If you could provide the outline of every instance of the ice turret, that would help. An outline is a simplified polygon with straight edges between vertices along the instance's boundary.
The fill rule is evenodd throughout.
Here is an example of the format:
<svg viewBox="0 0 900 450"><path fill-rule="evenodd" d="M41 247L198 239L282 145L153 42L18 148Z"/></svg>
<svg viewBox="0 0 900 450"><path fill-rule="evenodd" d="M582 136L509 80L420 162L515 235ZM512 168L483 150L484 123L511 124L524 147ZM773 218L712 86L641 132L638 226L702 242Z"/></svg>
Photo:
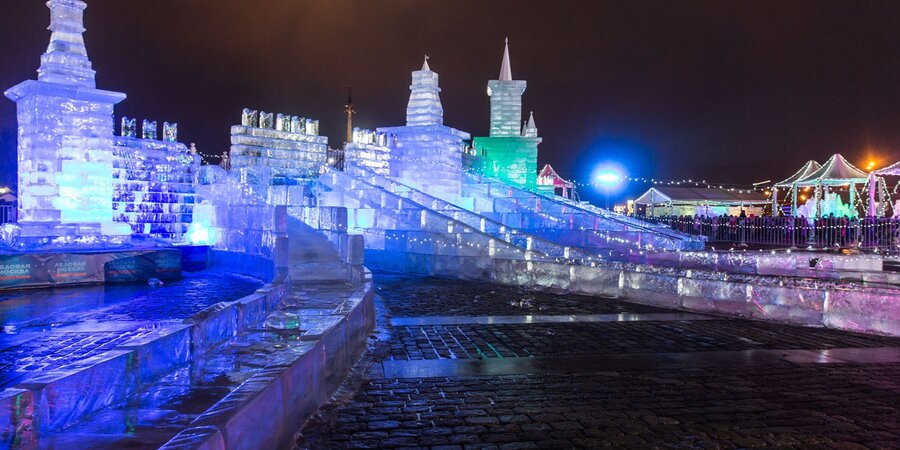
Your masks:
<svg viewBox="0 0 900 450"><path fill-rule="evenodd" d="M507 38L504 50L499 80L489 80L487 92L491 99L491 119L490 136L520 136L520 131L522 102L521 98L526 88L526 80L512 80L508 42Z"/></svg>
<svg viewBox="0 0 900 450"><path fill-rule="evenodd" d="M506 38L504 52L501 64L501 69L500 74L498 79L501 81L512 81L511 66L510 62L508 42L508 38Z"/></svg>
<svg viewBox="0 0 900 450"><path fill-rule="evenodd" d="M50 0L47 4L51 11L51 22L49 29L52 33L47 51L41 56L41 65L38 71L38 79L46 82L77 85L92 88L96 87L94 71L91 62L88 58L83 36L85 29L83 25L83 13L87 6L85 2L78 0Z"/></svg>
<svg viewBox="0 0 900 450"><path fill-rule="evenodd" d="M519 186L530 188L536 186L537 164L537 147L541 140L537 135L537 130L532 116L527 122L522 121L522 96L526 88L526 81L512 79L508 40L505 44L499 79L488 81L487 93L490 97L491 111L489 137L475 137L473 145L477 154L482 155L481 161L475 164L483 174Z"/></svg>
<svg viewBox="0 0 900 450"><path fill-rule="evenodd" d="M427 55L421 70L412 72L412 83L410 87L411 92L407 110L407 126L434 125L443 125L443 110L440 98L439 78L437 73L432 72L428 64Z"/></svg>
<svg viewBox="0 0 900 450"><path fill-rule="evenodd" d="M525 137L538 137L538 130L534 121L533 110L530 114L529 119L525 125L523 129L522 135Z"/></svg>

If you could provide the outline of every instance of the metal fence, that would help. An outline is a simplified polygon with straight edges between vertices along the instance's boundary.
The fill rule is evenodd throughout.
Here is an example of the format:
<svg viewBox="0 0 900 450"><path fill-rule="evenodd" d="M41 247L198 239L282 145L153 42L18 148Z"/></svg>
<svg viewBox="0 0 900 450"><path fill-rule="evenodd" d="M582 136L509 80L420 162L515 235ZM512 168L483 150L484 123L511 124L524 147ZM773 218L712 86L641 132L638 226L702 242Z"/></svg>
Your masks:
<svg viewBox="0 0 900 450"><path fill-rule="evenodd" d="M342 148L334 148L328 147L326 152L327 160L328 165L335 168L339 170L344 170L345 154L345 150Z"/></svg>
<svg viewBox="0 0 900 450"><path fill-rule="evenodd" d="M752 217L744 218L724 216L720 217L711 217L670 216L666 217L645 218L649 221L666 224L675 230L694 235L706 236L709 243L738 243L793 247L855 247L893 251L900 251L900 218L863 218L853 219L838 217L814 220L791 217Z"/></svg>
<svg viewBox="0 0 900 450"><path fill-rule="evenodd" d="M0 205L0 224L16 222L16 207L9 205Z"/></svg>

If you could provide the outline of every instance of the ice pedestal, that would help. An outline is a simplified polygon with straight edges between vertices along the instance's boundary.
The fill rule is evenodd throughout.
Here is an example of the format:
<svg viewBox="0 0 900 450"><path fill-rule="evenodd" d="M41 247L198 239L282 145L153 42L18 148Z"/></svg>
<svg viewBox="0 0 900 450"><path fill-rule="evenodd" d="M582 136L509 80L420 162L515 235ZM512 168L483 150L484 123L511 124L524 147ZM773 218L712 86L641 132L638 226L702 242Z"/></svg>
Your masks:
<svg viewBox="0 0 900 450"><path fill-rule="evenodd" d="M6 92L6 96L17 103L19 131L18 155L19 163L19 221L50 222L108 221L112 219L113 149L113 106L125 98L124 94L82 87L37 81L26 81Z"/></svg>

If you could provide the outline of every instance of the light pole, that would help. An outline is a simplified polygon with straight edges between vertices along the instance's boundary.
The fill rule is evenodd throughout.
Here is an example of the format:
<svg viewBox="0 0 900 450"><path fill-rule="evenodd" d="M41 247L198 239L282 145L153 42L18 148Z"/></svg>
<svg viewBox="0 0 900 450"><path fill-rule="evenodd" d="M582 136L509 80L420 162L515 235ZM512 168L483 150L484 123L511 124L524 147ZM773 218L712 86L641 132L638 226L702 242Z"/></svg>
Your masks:
<svg viewBox="0 0 900 450"><path fill-rule="evenodd" d="M621 175L617 173L610 171L606 171L599 174L597 178L600 184L603 188L605 193L606 201L606 209L610 210L609 209L609 197L611 189L618 184L621 180Z"/></svg>

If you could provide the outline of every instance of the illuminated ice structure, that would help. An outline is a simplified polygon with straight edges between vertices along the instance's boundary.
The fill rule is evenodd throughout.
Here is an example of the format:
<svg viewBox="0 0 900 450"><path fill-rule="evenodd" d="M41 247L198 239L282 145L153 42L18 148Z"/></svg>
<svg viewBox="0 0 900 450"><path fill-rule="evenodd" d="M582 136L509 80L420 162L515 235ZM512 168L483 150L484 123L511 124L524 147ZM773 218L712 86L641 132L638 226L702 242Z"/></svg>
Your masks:
<svg viewBox="0 0 900 450"><path fill-rule="evenodd" d="M180 240L192 221L193 209L196 199L194 180L200 165L199 157L184 144L177 141L177 124L163 123L162 139L157 139L157 123L144 120L142 124L142 138L136 138L135 119L122 118L121 136L114 139L113 157L113 199L114 221L129 224L133 234Z"/></svg>
<svg viewBox="0 0 900 450"><path fill-rule="evenodd" d="M539 136L532 112L526 124L522 122L522 96L528 83L524 80L513 80L512 75L508 43L507 40L504 50L499 79L489 81L487 91L491 102L490 128L489 137L475 137L473 144L476 154L482 156L479 168L483 175L501 180L512 185L532 189L536 188L538 146L542 140Z"/></svg>
<svg viewBox="0 0 900 450"><path fill-rule="evenodd" d="M351 228L365 234L367 265L383 269L452 276L487 278L492 271L504 272L510 261L529 261L577 259L588 262L615 255L621 257L649 249L681 249L696 248L703 243L670 230L551 195L545 195L518 187L514 183L466 172L463 167L466 133L443 125L437 74L431 71L427 61L421 70L414 71L406 127L377 128L395 139L370 140L371 132L361 130L354 134L362 141L348 145L344 171L330 170L320 178L323 188L320 205L346 207ZM525 127L526 137L503 137L507 140L517 140L537 150L536 128L531 120ZM505 113L520 117L513 108L506 104Z"/></svg>
<svg viewBox="0 0 900 450"><path fill-rule="evenodd" d="M87 5L81 0L51 0L47 4L51 11L50 44L42 57L37 80L28 80L8 90L6 96L17 103L18 135L19 218L18 233L22 241L53 238L65 242L97 243L108 241L105 237L118 236L110 242L122 242L122 237L137 233L171 238L183 233L191 213L190 206L193 202L190 179L199 162L184 145L175 142L176 126L167 124L166 139L156 140L156 122L146 123L140 140L133 133L133 121L123 121L125 132L122 137L114 137L113 106L127 98L125 94L97 89L91 62L88 58L83 37L83 13Z"/></svg>
<svg viewBox="0 0 900 450"><path fill-rule="evenodd" d="M462 156L466 141L471 138L468 133L443 125L443 110L440 98L439 75L431 70L426 57L421 70L412 72L411 92L406 112L406 126L377 128L379 132L393 136L390 169L390 176L402 179L413 186L431 192L439 192L443 195L458 197L462 188Z"/></svg>

